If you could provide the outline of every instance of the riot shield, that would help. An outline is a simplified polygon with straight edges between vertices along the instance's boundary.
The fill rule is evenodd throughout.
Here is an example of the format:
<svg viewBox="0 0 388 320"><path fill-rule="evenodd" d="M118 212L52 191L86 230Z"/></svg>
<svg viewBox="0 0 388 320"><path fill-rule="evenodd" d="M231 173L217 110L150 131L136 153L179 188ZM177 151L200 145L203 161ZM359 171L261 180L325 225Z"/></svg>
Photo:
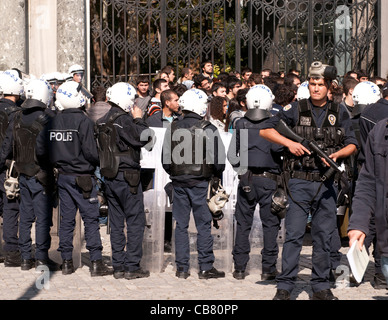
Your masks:
<svg viewBox="0 0 388 320"><path fill-rule="evenodd" d="M251 248L248 265L247 266L247 271L251 274L257 273L261 273L262 268L261 264L262 260L261 251L263 248L263 232L262 223L260 217L260 207L258 203L255 210L251 232L249 237L250 241ZM280 261L280 253L281 249L280 248L284 242L285 237L284 218L281 222L280 229L278 235L277 241L279 246L279 250L278 261Z"/></svg>
<svg viewBox="0 0 388 320"><path fill-rule="evenodd" d="M213 243L213 250L215 257L214 267L220 271L231 272L233 263L231 252L233 248L233 240L234 236L233 229L233 223L234 207L236 199L236 192L234 184L233 186L234 176L234 172L229 162L226 162L226 168L223 175L221 184L230 196L222 211L223 211L224 217L218 221L219 228L212 227ZM197 232L192 212L191 214L188 231L190 246L190 269L191 273L199 272L197 245ZM230 133L222 132L220 134L226 150L227 150L232 136ZM175 221L173 218L172 254L174 262L175 260ZM176 268L175 263L174 265L174 271Z"/></svg>
<svg viewBox="0 0 388 320"><path fill-rule="evenodd" d="M164 241L165 219L166 206L168 201L164 187L169 181L169 177L163 169L161 161L161 154L164 136L166 128L151 128L155 131L156 141L151 151L148 151L142 148L142 152L141 169L152 169L153 175L150 188L144 192L144 206L146 218L146 223L143 240L143 254L141 262L141 267L152 272L162 272L164 261Z"/></svg>

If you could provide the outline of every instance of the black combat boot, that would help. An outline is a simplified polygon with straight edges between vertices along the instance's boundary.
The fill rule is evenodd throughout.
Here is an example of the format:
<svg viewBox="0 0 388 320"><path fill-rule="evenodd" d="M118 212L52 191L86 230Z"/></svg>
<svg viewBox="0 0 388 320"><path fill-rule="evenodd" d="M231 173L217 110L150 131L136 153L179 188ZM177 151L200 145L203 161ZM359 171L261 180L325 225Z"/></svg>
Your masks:
<svg viewBox="0 0 388 320"><path fill-rule="evenodd" d="M90 269L91 275L92 277L99 276L112 275L113 273L113 269L108 267L102 260L94 260L96 261L92 261L92 265Z"/></svg>
<svg viewBox="0 0 388 320"><path fill-rule="evenodd" d="M62 266L61 267L63 276L64 275L68 275L74 273L75 269L74 270L73 260L63 260Z"/></svg>
<svg viewBox="0 0 388 320"><path fill-rule="evenodd" d="M223 271L219 271L213 267L209 270L203 271L205 270L203 270L198 273L199 277L199 279L204 279L217 278L221 278L225 277L225 273Z"/></svg>

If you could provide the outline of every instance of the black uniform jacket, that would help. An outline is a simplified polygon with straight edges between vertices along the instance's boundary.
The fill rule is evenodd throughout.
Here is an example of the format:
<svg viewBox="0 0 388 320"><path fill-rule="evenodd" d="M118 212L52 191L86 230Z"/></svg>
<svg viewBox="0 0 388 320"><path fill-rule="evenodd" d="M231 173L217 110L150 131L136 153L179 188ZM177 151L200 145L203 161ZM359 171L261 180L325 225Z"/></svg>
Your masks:
<svg viewBox="0 0 388 320"><path fill-rule="evenodd" d="M48 124L46 134L46 146L49 156L50 161L54 167L58 169L60 173L64 173L77 175L88 174L94 174L95 169L99 162L96 140L94 134L94 122L79 108L70 108L57 113Z"/></svg>
<svg viewBox="0 0 388 320"><path fill-rule="evenodd" d="M220 178L225 168L226 155L224 146L217 128L211 124L204 129L206 130L211 129L214 135L213 145L214 149L212 150L208 150L208 152L212 152L213 156L212 157L214 175ZM192 175L181 175L179 176L170 176L173 185L180 187L192 187L203 181L207 180L205 177ZM171 125L167 128L163 144L162 157L163 167L167 173L171 174L171 163L168 162L171 158L171 141ZM199 123L203 118L193 112L187 112L183 117L175 120L179 122L179 127L183 129L188 129Z"/></svg>
<svg viewBox="0 0 388 320"><path fill-rule="evenodd" d="M141 148L147 146L147 148L152 148L151 141L154 134L153 130L149 128L146 122L141 118L133 118L131 114L125 113L117 118L114 122L114 126L116 130L116 143L120 152L124 152L128 150L128 148L132 148L137 155L136 158L129 156L120 156L119 171L124 171L130 169L140 169L140 156ZM97 121L97 124L101 124L106 123L111 115L118 112L123 112L118 106L112 106L105 116L104 116Z"/></svg>
<svg viewBox="0 0 388 320"><path fill-rule="evenodd" d="M377 246L383 256L388 256L388 210L387 212L388 203L388 118L381 121L374 127L370 133L365 146L365 161L360 172L356 187L355 194L353 198L352 209L348 230L359 230L367 234L369 233L369 227L371 215L375 214L375 221L377 236Z"/></svg>

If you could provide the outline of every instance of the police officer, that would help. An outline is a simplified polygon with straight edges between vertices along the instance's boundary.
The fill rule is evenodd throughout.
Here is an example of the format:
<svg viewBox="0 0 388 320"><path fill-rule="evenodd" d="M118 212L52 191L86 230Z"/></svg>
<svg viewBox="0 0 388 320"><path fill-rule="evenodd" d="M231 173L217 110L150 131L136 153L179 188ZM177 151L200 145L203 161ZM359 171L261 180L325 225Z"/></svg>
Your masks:
<svg viewBox="0 0 388 320"><path fill-rule="evenodd" d="M74 81L78 83L81 83L83 79L84 75L84 71L85 71L83 67L77 64L73 65L69 68L68 73L71 78L70 77L70 81Z"/></svg>
<svg viewBox="0 0 388 320"><path fill-rule="evenodd" d="M308 214L312 213L311 234L313 242L312 268L312 275L311 284L313 292L312 300L336 300L330 289L329 277L331 268L330 255L332 237L337 233L336 222L336 201L337 193L333 176L327 172L329 164L314 153L312 153L304 146L279 134L275 129L281 119L302 137L308 140L314 140L329 156L334 161L348 157L357 150L357 143L347 111L342 107L328 101L327 95L332 81L336 76L336 69L315 61L309 69L309 83L310 99L302 100L287 106L273 117L268 119L261 128L260 135L270 141L287 147L289 151L286 155L285 159L290 178L288 185L290 206L285 219L286 236L282 254L282 272L277 278L277 290L274 300L288 300L293 289L298 272L299 257L303 242Z"/></svg>
<svg viewBox="0 0 388 320"><path fill-rule="evenodd" d="M33 79L25 87L26 100L22 105L22 112L18 112L14 118L13 126L8 127L5 139L2 148L0 165L4 164L14 150L15 167L19 175L20 201L19 245L21 252L21 270L28 270L33 267L46 266L52 270L57 270L57 265L49 259L48 253L51 243L50 229L52 225L52 192L54 184L53 170L47 160L49 156L44 153L44 127L48 121L47 108L52 98L52 91L50 86L45 80ZM31 228L34 221L36 221L36 235L35 260L32 256ZM39 158L36 154L36 148L41 148L43 152Z"/></svg>
<svg viewBox="0 0 388 320"><path fill-rule="evenodd" d="M358 165L360 169L365 160L365 148L369 134L376 124L380 121L388 117L388 87L386 84L382 90L382 98L374 103L367 103L368 105L363 109L359 118L359 133L361 150L358 155ZM377 246L376 227L376 223L374 215L372 215L369 226L369 231L366 236L365 243L367 250L373 242L373 253L375 264L375 272L373 286L376 289L385 289L387 285L385 278L382 273L381 266L381 258L380 251ZM372 92L372 86L367 86L368 90L364 90L358 94L364 94L363 99L369 99L365 102L371 102L376 100L377 93ZM363 82L364 84L369 82Z"/></svg>
<svg viewBox="0 0 388 320"><path fill-rule="evenodd" d="M100 172L105 179L106 189L106 195L108 203L110 234L112 250L112 261L114 272L114 278L118 279L122 278L129 279L141 278L150 276L150 272L139 267L142 256L142 246L145 223L145 217L142 188L140 182L140 159L141 147L145 146L152 135L146 123L142 118L142 110L134 105L136 90L132 85L120 81L107 90L108 103L112 106L106 115L97 121L99 134ZM109 138L101 128L108 125L114 132ZM126 223L127 236L123 231Z"/></svg>
<svg viewBox="0 0 388 320"><path fill-rule="evenodd" d="M7 167L3 165L0 169L0 188L2 196L3 212L3 233L5 257L4 263L5 267L20 267L21 263L20 253L18 243L19 198L8 199L5 192L4 185ZM0 76L0 142L2 145L8 126L13 126L13 120L16 112L20 110L17 104L24 93L24 83L17 71L13 70L5 70ZM12 157L9 158L11 161Z"/></svg>
<svg viewBox="0 0 388 320"><path fill-rule="evenodd" d="M85 104L85 99L81 92L79 83L70 80L59 87L57 93L57 103L63 111L58 113L49 124L47 133L49 157L52 164L58 171L58 181L59 205L61 217L59 233L59 249L63 260L62 269L62 274L70 274L74 272L74 267L72 259L73 243L73 235L76 213L78 208L85 225L85 231L86 247L89 251L92 264L90 271L92 276L102 276L112 273L102 261L102 247L99 229L99 211L96 184L93 174L98 163L98 154L96 142L94 136L94 124L80 108Z"/></svg>
<svg viewBox="0 0 388 320"><path fill-rule="evenodd" d="M281 158L283 147L273 144L262 138L257 136L258 129L262 121L272 116L271 110L274 97L270 89L264 85L256 85L249 90L246 97L248 110L244 116L237 123L228 152L228 159L233 166L240 174L240 182L238 188L235 218L237 223L235 243L233 249L234 267L233 277L237 279L244 279L246 275L246 268L249 258L250 247L249 236L251 229L256 205L260 204L260 216L262 223L264 244L262 252L262 280L273 280L277 274L276 264L278 255L277 237L279 232L281 219L278 215L271 213L272 196L281 184Z"/></svg>
<svg viewBox="0 0 388 320"><path fill-rule="evenodd" d="M210 179L214 176L220 178L225 166L225 150L216 128L202 118L206 115L207 107L207 94L200 89L190 89L181 96L179 102L184 115L182 119L176 119L167 129L164 140L162 160L164 169L171 177L173 188L173 197L172 214L176 221L175 237L176 273L177 278L186 278L190 275L189 271L190 249L188 231L191 210L192 210L198 233L197 238L198 261L200 270L199 278L204 279L225 277L225 273L214 268L213 238L211 234L211 228L212 216L206 200ZM201 145L202 139L206 139L203 143L203 150L195 146ZM184 149L183 155L178 151ZM179 140L183 137L183 141Z"/></svg>
<svg viewBox="0 0 388 320"><path fill-rule="evenodd" d="M387 181L387 161L386 157L388 149L387 139L388 133L388 118L385 118L376 124L370 133L365 146L365 161L360 172L353 200L352 210L353 212L350 218L348 230L349 244L351 247L357 239L359 243L360 250L364 243L366 235L370 233L370 220L373 214L376 224L377 246L380 252L381 258L381 268L387 282L388 280L388 250L387 241L388 237L387 214L387 194L388 190Z"/></svg>

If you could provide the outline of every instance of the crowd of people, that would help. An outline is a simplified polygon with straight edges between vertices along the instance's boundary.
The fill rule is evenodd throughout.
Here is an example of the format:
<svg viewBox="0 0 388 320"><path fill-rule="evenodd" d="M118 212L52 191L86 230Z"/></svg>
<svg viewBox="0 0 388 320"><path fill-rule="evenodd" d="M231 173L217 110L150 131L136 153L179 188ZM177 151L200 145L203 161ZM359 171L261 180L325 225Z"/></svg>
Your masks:
<svg viewBox="0 0 388 320"><path fill-rule="evenodd" d="M162 164L172 181L172 215L176 221L175 238L176 276L185 279L190 276L188 233L189 218L192 211L198 233L197 244L200 279L221 278L226 274L214 268L213 240L211 231L214 214L209 208L208 189L219 187L227 158L238 174L239 180L235 212L236 232L233 250L234 278L243 280L247 274L250 249L249 237L256 205L260 204L260 217L263 225L262 280L277 280L278 288L275 299L289 299L294 286L298 270L299 256L305 232L311 232L314 244L312 277L313 299L335 300L330 288L340 262L341 236L338 225L340 212L346 212L349 218L350 242L368 235L365 243L368 249L373 243L375 263L375 288L387 288L381 254L375 245L380 241L373 217L366 223L352 206L354 196L357 204L357 178L363 174L363 163L372 156L365 154L368 135L376 123L388 116L384 108L388 97L387 80L379 77L370 78L364 71L351 71L339 78L334 68L315 61L304 78L297 69L279 74L267 68L256 74L250 67L237 72L214 74L212 61L204 61L198 70L183 68L177 81L173 65L162 68L152 82L148 76L138 76L134 85L120 81L109 88L95 87L89 93L83 84L84 69L78 65L71 66L67 79L57 73L26 79L17 68L0 73L0 125L1 131L0 184L3 218L4 266L25 269L42 266L68 274L73 273L72 244L75 216L78 208L85 225L86 247L90 252L91 276L113 275L116 279L149 277L149 272L140 267L145 222L143 192L152 181L152 172L140 169L140 148L152 148L153 128L167 128L163 144ZM211 162L207 161L207 152L202 152L199 163L178 162L174 151L181 143L172 138L176 130L187 130L194 141L198 130L208 139L212 139ZM59 246L63 262L59 265L49 259L48 252L51 245L50 231L54 206L59 206L60 217ZM108 214L112 252L112 269L103 262L99 223L106 223L106 209ZM283 248L281 272L277 269L278 252L277 236L284 217L286 236ZM223 145L219 132L232 133L232 141L228 149ZM322 158L311 146L300 141L313 141L329 158ZM31 229L36 223L35 252L32 248ZM198 150L192 147L189 159L198 159ZM297 141L287 134L289 128L302 139ZM343 163L346 170L336 168L337 161Z"/></svg>

